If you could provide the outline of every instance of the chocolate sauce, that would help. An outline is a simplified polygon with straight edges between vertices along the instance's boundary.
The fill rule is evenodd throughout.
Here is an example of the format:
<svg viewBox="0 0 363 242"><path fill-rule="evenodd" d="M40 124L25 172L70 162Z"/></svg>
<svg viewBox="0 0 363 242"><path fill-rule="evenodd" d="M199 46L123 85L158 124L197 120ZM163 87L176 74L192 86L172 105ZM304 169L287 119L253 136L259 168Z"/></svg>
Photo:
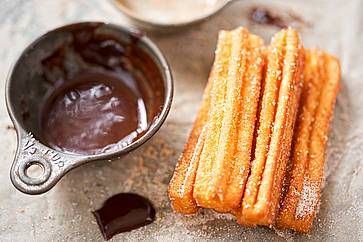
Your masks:
<svg viewBox="0 0 363 242"><path fill-rule="evenodd" d="M144 102L141 96L134 92L116 77L102 73L84 73L78 76L71 86L64 85L53 94L53 100L48 102L47 110L44 112L43 121L44 138L48 144L60 150L81 154L96 154L101 153L113 148L115 144L126 145L130 143L147 129L148 125L146 110Z"/></svg>
<svg viewBox="0 0 363 242"><path fill-rule="evenodd" d="M161 74L152 59L142 50L137 45L137 37L127 44L99 30L102 26L96 25L80 28L76 25L72 26L70 39L41 61L43 72L43 80L52 87L48 89L47 98L43 106L41 119L42 140L54 148L64 152L80 154L98 154L114 150L129 145L147 131L151 123L160 113L163 105L164 89Z"/></svg>
<svg viewBox="0 0 363 242"><path fill-rule="evenodd" d="M115 235L119 233L125 232L142 227L153 222L155 218L155 210L153 206L149 200L139 195L130 193L120 193L110 198L105 202L101 208L93 212L103 236L107 241Z"/></svg>
<svg viewBox="0 0 363 242"><path fill-rule="evenodd" d="M278 14L270 9L265 7L259 6L257 6L250 9L249 16L250 21L262 25L270 25L275 26L279 28L286 28L294 24L305 25L310 26L308 25L311 25L306 22L299 16L290 12L291 13Z"/></svg>

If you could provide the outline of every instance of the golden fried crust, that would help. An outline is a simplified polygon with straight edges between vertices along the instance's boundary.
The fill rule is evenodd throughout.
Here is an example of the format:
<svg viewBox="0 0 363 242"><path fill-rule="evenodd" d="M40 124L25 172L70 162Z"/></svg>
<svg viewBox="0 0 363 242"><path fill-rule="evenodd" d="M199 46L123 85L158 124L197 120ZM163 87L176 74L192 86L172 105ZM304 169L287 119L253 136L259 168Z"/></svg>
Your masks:
<svg viewBox="0 0 363 242"><path fill-rule="evenodd" d="M297 70L292 78L296 81L293 85L294 86L292 90L293 95L289 96L288 100L287 105L291 109L287 109L285 129L278 163L277 164L277 171L274 178L274 183L272 187L273 191L272 191L270 211L268 216L269 220L268 224L274 223L279 209L279 202L281 198L282 192L282 187L286 172L287 165L289 158L291 149L291 145L293 137L295 123L298 111L298 107L301 95L302 86L303 82L303 68L305 60L305 53L303 48L299 48L297 54ZM294 55L294 52L290 52L290 54ZM286 57L287 59L290 57Z"/></svg>
<svg viewBox="0 0 363 242"><path fill-rule="evenodd" d="M257 112L260 94L261 84L264 75L263 70L265 62L265 52L262 47L263 43L259 37L250 34L249 42L248 65L246 69L245 75L243 78L242 85L239 122L238 120L236 133L238 133L234 156L234 161L232 169L230 171L228 185L223 195L224 201L223 200L224 206L233 209L240 207L244 190L250 169L251 157L254 133L257 116Z"/></svg>
<svg viewBox="0 0 363 242"><path fill-rule="evenodd" d="M307 59L304 71L305 75L301 105L299 112L299 118L294 139L294 145L292 153L292 168L288 175L288 180L286 184L287 193L282 202L282 206L277 221L277 226L281 228L290 228L300 232L309 232L318 207L320 199L320 191L323 174L326 144L330 121L333 115L336 97L339 89L340 75L340 67L337 59L319 50L306 50Z"/></svg>
<svg viewBox="0 0 363 242"><path fill-rule="evenodd" d="M247 60L249 32L242 27L231 32L232 45L231 46L231 54L228 69L228 75L226 85L226 94L225 101L222 108L224 112L219 137L219 141L214 147L217 151L212 170L213 175L208 185L213 190L211 199L213 200L210 207L223 212L229 211L229 207L223 205L224 193L228 185L229 175L234 166L233 162L236 144L238 137L237 128L238 130L238 121L240 117L240 93L243 80L243 76L247 66Z"/></svg>
<svg viewBox="0 0 363 242"><path fill-rule="evenodd" d="M321 79L316 77L319 75L319 68L318 63L319 55L315 54L312 55L311 51L307 50L306 53L306 59L304 71L304 81L301 100L299 110L297 125L295 132L293 149L291 157L291 165L294 172L288 175L287 179L295 181L291 188L297 191L301 191L303 185L305 169L308 157L308 150L310 135L314 118L315 111L318 105L317 101L320 96L320 91L324 84ZM287 213L287 209L291 214L295 210L298 200L298 192L288 192L284 199L286 204L292 204L284 209Z"/></svg>
<svg viewBox="0 0 363 242"><path fill-rule="evenodd" d="M212 104L209 119L206 140L213 140L210 147L204 146L197 174L195 185L194 196L198 204L201 206L214 209L221 212L226 212L240 205L245 182L249 171L250 158L256 113L262 75L263 59L262 48L263 42L259 37L249 34L247 30L243 28L239 28L230 32L231 40L229 62L224 68L227 70L227 75L222 87L217 91L224 94L224 100L215 104ZM213 120L218 120L219 129L208 129L214 125ZM243 138L243 142L238 141Z"/></svg>
<svg viewBox="0 0 363 242"><path fill-rule="evenodd" d="M202 148L203 148L205 135L201 135L202 130L206 123L208 118L208 113L210 106L210 94L212 83L212 79L215 74L212 69L210 77L204 92L201 107L195 121L187 142L184 147L184 149L179 159L168 189L169 196L172 205L175 211L184 214L191 214L197 212L198 208L193 197L193 188L200 155Z"/></svg>
<svg viewBox="0 0 363 242"><path fill-rule="evenodd" d="M220 31L215 57L215 61L213 67L216 74L214 77L211 93L211 103L208 118L208 122L206 126L206 136L202 152L200 158L193 191L193 196L199 206L210 207L215 195L213 192L213 188L209 187L210 182L213 178L213 165L217 152L215 145L218 144L220 132L222 126L223 114L224 114L223 107L225 101L226 91L226 84L228 76L228 69L230 58L232 41L231 40L231 33L226 31Z"/></svg>
<svg viewBox="0 0 363 242"><path fill-rule="evenodd" d="M245 224L264 225L269 225L274 223L275 211L277 207L281 192L281 186L285 173L287 158L290 148L291 139L301 87L301 73L303 68L304 54L302 45L297 32L291 29L287 29L281 31L275 35L269 47L267 71L264 86L255 151L255 158L252 164L250 177L248 179L242 204L242 208L238 218L239 223Z"/></svg>
<svg viewBox="0 0 363 242"><path fill-rule="evenodd" d="M278 96L278 89L282 74L280 69L281 63L280 56L282 56L282 51L284 46L285 38L285 34L280 34L275 37L275 48L269 48L267 58L268 64L266 76L263 84L262 99L260 110L260 114L258 122L258 138L256 142L255 152L254 154L255 158L252 163L251 170L251 174L248 180L243 198L241 216L237 217L239 222L245 224L244 214L250 210L253 211L253 207L257 198L258 188L268 150L268 145L270 138L272 125L275 114L275 110L276 100Z"/></svg>

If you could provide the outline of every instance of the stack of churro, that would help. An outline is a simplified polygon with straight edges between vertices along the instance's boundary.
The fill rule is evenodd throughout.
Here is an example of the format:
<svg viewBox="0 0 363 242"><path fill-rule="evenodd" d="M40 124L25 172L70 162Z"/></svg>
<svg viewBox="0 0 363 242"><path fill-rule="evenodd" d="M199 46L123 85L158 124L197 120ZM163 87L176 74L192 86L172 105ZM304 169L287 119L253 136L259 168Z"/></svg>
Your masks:
<svg viewBox="0 0 363 242"><path fill-rule="evenodd" d="M265 47L261 38L248 32L246 28L238 28L232 31L220 31L214 63L203 98L201 107L183 152L178 162L172 179L169 186L169 196L175 211L185 214L196 213L200 207L213 209L219 212L228 212L234 214L240 224L252 226L257 225L276 225L281 228L289 228L303 232L309 231L318 208L324 165L324 155L329 126L339 85L340 75L339 63L335 58L319 50L304 50L298 33L291 28L282 30L273 37L269 46Z"/></svg>

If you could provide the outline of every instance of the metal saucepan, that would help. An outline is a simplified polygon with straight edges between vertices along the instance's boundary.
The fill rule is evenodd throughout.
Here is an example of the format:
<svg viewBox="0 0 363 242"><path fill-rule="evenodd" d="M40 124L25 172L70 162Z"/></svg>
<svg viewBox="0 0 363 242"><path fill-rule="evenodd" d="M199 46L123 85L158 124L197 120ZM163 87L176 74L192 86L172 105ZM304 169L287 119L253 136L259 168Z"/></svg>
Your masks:
<svg viewBox="0 0 363 242"><path fill-rule="evenodd" d="M116 25L96 22L84 22L61 27L51 31L38 38L25 49L11 70L6 83L6 102L9 114L17 132L18 146L10 172L11 181L18 190L28 194L38 194L46 192L54 186L68 171L85 163L96 160L109 160L118 158L140 146L155 134L166 118L172 103L173 89L172 75L166 60L155 44L148 38L139 32L128 29ZM45 81L39 67L43 58L50 54L61 45L67 45L71 38L71 32L80 31L91 26L100 35L110 35L127 45L132 44L143 50L152 60L160 73L163 91L163 104L158 115L152 118L147 131L127 146L121 146L114 150L99 154L91 155L74 154L60 151L53 148L41 139L41 129L38 125L41 107L47 92L53 86ZM39 176L31 176L29 171L35 166L42 168Z"/></svg>

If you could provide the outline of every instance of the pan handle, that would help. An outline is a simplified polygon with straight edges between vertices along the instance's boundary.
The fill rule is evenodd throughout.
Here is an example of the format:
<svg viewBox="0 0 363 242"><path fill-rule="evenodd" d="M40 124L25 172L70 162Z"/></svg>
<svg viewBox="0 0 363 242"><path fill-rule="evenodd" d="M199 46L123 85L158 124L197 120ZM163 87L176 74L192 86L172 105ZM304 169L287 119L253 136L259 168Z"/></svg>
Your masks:
<svg viewBox="0 0 363 242"><path fill-rule="evenodd" d="M44 193L50 189L70 170L88 161L86 157L78 155L65 154L52 149L44 145L35 139L32 134L27 133L23 130L18 130L18 145L16 154L10 172L10 177L13 184L18 190L27 194L32 194L32 195Z"/></svg>

